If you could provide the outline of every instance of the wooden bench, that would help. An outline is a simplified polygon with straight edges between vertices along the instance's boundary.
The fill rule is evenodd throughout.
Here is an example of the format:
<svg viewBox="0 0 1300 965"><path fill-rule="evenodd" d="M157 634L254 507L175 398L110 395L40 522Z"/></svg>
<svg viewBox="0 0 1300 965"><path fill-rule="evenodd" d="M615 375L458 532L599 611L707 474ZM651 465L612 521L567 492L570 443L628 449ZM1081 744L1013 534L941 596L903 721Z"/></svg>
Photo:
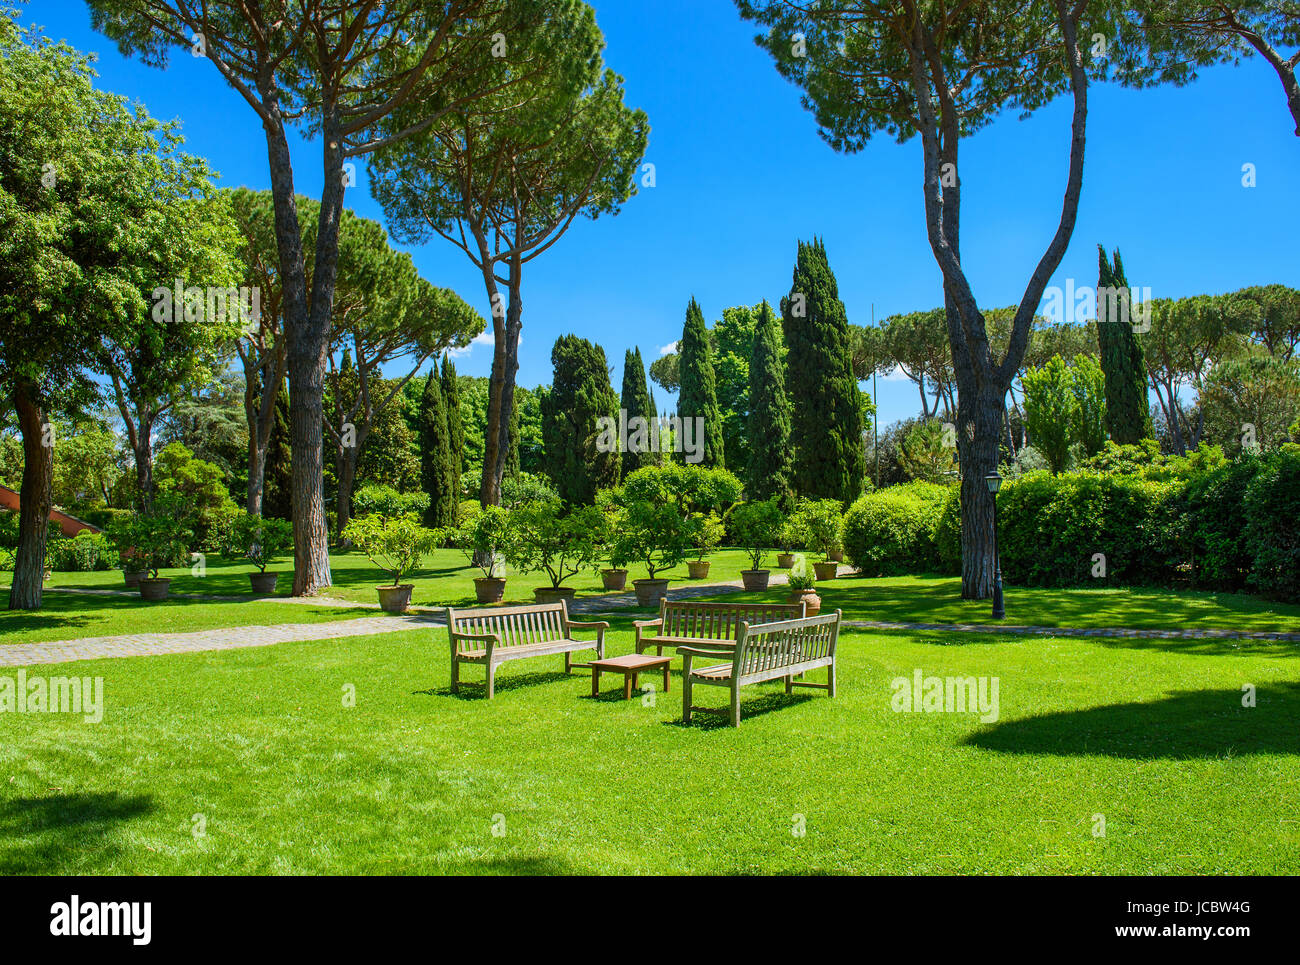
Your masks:
<svg viewBox="0 0 1300 965"><path fill-rule="evenodd" d="M832 698L835 694L835 651L843 612L837 609L833 614L754 625L742 623L738 641L732 646L713 644L679 645L676 652L683 656L683 723L689 725L693 711L727 714L727 709L692 706L693 685L728 687L730 691L730 724L738 728L740 721L739 690L745 685L783 678L787 695L797 686L825 689ZM829 669L826 685L794 680L795 675L822 667ZM692 666L694 657L723 659L727 662L701 667Z"/></svg>
<svg viewBox="0 0 1300 965"><path fill-rule="evenodd" d="M653 645L661 656L665 647L678 647L699 644L735 643L743 622L755 624L805 617L805 603L788 604L676 601L661 600L659 619L634 622L636 636L635 649L638 654ZM656 629L654 635L647 635L646 631Z"/></svg>
<svg viewBox="0 0 1300 965"><path fill-rule="evenodd" d="M451 656L451 691L459 691L459 671L461 663L482 664L486 670L486 692L489 699L493 698L495 669L503 663L519 659L563 653L565 672L570 672L574 666L586 667L590 665L571 663L571 653L594 648L599 659L604 657L604 635L609 626L607 622L580 622L569 619L566 602L504 607L455 609L446 608ZM571 631L577 628L596 631L596 641L572 639Z"/></svg>

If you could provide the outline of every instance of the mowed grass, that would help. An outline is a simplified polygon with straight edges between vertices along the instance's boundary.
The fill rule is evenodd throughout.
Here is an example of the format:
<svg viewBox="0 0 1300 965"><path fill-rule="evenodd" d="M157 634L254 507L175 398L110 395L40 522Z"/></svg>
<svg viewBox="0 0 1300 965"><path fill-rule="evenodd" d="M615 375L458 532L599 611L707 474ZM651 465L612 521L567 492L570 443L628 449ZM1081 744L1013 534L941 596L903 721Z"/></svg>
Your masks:
<svg viewBox="0 0 1300 965"><path fill-rule="evenodd" d="M110 596L46 592L39 611L0 611L0 647L10 644L43 642L99 636L162 632L187 632L221 628L290 623L311 623L376 615L377 611L309 604L262 602L208 602L180 599L148 604L136 595Z"/></svg>
<svg viewBox="0 0 1300 965"><path fill-rule="evenodd" d="M1300 605L1280 603L1245 594L1163 590L1152 588L1104 588L1060 589L1005 586L1004 594L1007 624L1081 628L1186 629L1219 629L1271 632L1300 632ZM823 610L843 609L845 618L907 623L991 624L991 600L962 600L960 578L916 576L881 578L850 576L816 584ZM788 591L782 586L751 597L784 603Z"/></svg>
<svg viewBox="0 0 1300 965"><path fill-rule="evenodd" d="M444 631L422 631L233 651L27 668L104 677L107 704L101 724L57 714L0 714L0 871L8 873L707 873L750 872L1220 874L1300 872L1300 822L1294 789L1300 784L1300 650L1282 643L974 637L948 633L845 633L836 699L808 690L787 698L779 684L746 689L742 727L680 726L680 679L674 674L671 693L623 702L618 677L604 677L605 693L593 700L586 671L563 676L560 656L517 662L501 670L493 702L472 685L450 695ZM971 713L894 713L890 680L924 674L999 677L1000 718L983 724ZM630 624L619 616L610 651L631 651ZM708 687L696 702L723 705L726 692ZM1242 707L1244 684L1254 685L1257 707Z"/></svg>

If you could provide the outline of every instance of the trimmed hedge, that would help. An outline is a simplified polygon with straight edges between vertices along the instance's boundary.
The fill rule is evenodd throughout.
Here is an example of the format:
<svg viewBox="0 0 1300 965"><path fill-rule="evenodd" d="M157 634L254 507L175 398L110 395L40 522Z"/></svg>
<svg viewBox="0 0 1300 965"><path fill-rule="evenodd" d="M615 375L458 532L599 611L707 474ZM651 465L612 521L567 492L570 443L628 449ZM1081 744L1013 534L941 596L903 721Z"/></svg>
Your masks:
<svg viewBox="0 0 1300 965"><path fill-rule="evenodd" d="M1147 480L1133 476L1035 472L1005 483L998 497L999 523L998 545L1003 575L1011 583L1036 586L1058 586L1112 584L1147 584L1167 582L1173 575L1178 557L1173 525L1180 482ZM1102 571L1097 554L1104 556L1104 577Z"/></svg>
<svg viewBox="0 0 1300 965"><path fill-rule="evenodd" d="M110 541L105 535L84 529L72 538L55 537L47 540L46 563L52 570L85 572L109 569L116 563L116 553Z"/></svg>
<svg viewBox="0 0 1300 965"><path fill-rule="evenodd" d="M1276 454L1265 463L1246 489L1244 499L1246 520L1245 543L1254 560L1249 584L1261 594L1289 601L1300 600L1300 455L1290 451Z"/></svg>
<svg viewBox="0 0 1300 965"><path fill-rule="evenodd" d="M936 532L950 494L950 487L915 481L910 483L871 492L858 498L845 515L843 530L844 551L849 562L866 576L900 575L915 572L933 572L940 567L940 556L936 543Z"/></svg>

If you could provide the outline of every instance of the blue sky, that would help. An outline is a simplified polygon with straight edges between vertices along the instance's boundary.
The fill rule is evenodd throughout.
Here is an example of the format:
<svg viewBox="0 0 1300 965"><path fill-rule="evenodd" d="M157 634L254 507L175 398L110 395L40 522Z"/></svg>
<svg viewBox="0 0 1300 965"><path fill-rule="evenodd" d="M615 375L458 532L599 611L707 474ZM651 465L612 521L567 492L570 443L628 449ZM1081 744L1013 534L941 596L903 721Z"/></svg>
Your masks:
<svg viewBox="0 0 1300 965"><path fill-rule="evenodd" d="M856 155L838 155L822 142L796 88L782 80L728 0L594 0L607 43L606 61L626 79L627 103L648 113L652 130L646 160L655 164L657 186L640 190L618 216L575 225L559 243L530 264L525 277L520 384L550 383L550 348L557 336L571 331L604 346L618 388L625 349L639 344L647 364L679 336L687 300L694 294L711 324L726 306L776 300L788 290L797 239L823 236L851 322L866 324L892 313L932 307L941 301L940 275L926 242L922 210L919 144L880 140ZM1154 297L1174 297L1279 281L1300 288L1295 227L1300 210L1300 147L1275 74L1260 60L1214 69L1189 88L1130 91L1103 84L1091 87L1086 170L1078 225L1054 284L1095 285L1097 243L1121 247L1131 284L1150 287ZM1011 113L963 144L963 257L976 294L987 308L1015 303L1057 223L1066 171L1070 106L1067 98L1021 122ZM99 55L100 86L143 102L155 117L182 119L188 151L208 157L226 186L269 187L264 138L254 114L206 62L179 51L165 73L120 57L111 43L90 29L88 10L80 0L34 0L22 14L52 36ZM410 250L424 277L454 289L488 316L481 280L462 252L447 242ZM880 424L917 413L919 401L911 383L887 380L880 383ZM299 140L294 146L296 188L320 196L319 147ZM346 202L359 214L383 220L362 171ZM480 344L457 361L461 372L486 376L492 349ZM1242 187L1242 166L1255 164L1257 187Z"/></svg>

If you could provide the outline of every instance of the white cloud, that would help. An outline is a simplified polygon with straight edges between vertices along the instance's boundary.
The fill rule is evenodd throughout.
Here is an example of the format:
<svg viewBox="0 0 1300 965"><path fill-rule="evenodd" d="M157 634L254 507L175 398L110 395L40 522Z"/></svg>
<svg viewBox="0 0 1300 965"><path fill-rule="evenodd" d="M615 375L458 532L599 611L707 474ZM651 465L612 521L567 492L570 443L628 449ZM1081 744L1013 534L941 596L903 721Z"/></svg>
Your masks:
<svg viewBox="0 0 1300 965"><path fill-rule="evenodd" d="M463 347L450 349L449 353L452 358L460 358L470 355L475 345L485 345L489 347L494 346L494 336L490 330L487 330L474 337L469 344ZM519 341L522 342L522 336Z"/></svg>
<svg viewBox="0 0 1300 965"><path fill-rule="evenodd" d="M662 356L679 351L678 350L678 342L675 341L659 348L659 354Z"/></svg>

